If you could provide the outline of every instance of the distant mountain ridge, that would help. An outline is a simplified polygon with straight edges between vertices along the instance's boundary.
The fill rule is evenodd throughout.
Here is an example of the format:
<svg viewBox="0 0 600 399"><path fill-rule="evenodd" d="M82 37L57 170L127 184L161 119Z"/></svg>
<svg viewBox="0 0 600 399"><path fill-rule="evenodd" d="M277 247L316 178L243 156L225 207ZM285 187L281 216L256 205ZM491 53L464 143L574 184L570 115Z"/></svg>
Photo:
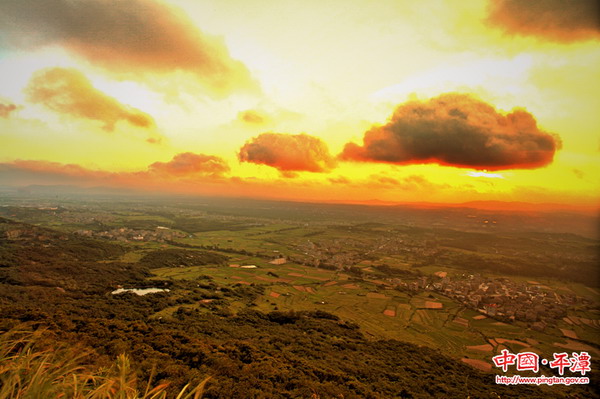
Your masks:
<svg viewBox="0 0 600 399"><path fill-rule="evenodd" d="M554 212L558 211L583 213L590 215L600 215L600 203L596 206L590 205L579 205L555 203L539 203L520 201L478 200L456 203L415 202L388 201L379 199L363 200L294 200L275 198L269 199L249 196L248 199L310 203L337 204L348 204L374 206L400 206L424 209L441 208L470 208L484 210L527 212ZM172 195L178 197L203 197L203 195L185 195L178 193L166 193L127 188L118 188L106 186L100 186L86 187L74 185L43 185L38 184L19 187L15 186L0 186L0 192L17 192L21 194L35 194L58 195L62 194L85 195L104 195L161 196Z"/></svg>

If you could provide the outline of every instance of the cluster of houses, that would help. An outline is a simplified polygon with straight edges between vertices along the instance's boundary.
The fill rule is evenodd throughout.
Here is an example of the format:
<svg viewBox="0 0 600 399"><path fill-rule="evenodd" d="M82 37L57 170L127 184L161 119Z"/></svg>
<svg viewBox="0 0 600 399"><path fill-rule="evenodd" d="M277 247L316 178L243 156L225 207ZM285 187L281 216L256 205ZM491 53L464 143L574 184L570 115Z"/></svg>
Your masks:
<svg viewBox="0 0 600 399"><path fill-rule="evenodd" d="M317 267L330 266L340 270L347 266L356 264L369 258L402 254L411 260L422 259L439 254L439 249L436 243L431 240L413 239L406 235L400 234L382 236L374 240L363 240L351 238L342 238L314 241L308 239L294 246L302 255L291 260L298 263Z"/></svg>
<svg viewBox="0 0 600 399"><path fill-rule="evenodd" d="M422 288L438 292L486 315L509 322L517 320L531 323L532 327L539 330L544 330L548 321L562 318L566 316L567 310L578 302L578 298L571 294L564 295L556 293L534 281L530 281L526 283L513 281L506 278L490 278L477 275L466 275L452 278L438 275L420 279L417 283Z"/></svg>
<svg viewBox="0 0 600 399"><path fill-rule="evenodd" d="M54 216L63 223L68 224L97 224L110 223L115 221L116 217L108 213L97 210L85 209L68 209L61 207L55 208L37 208L45 211Z"/></svg>
<svg viewBox="0 0 600 399"><path fill-rule="evenodd" d="M152 230L141 230L122 227L105 231L79 230L74 233L85 237L102 238L126 242L134 241L145 242L149 241L160 242L165 242L174 240L176 238L183 238L187 236L185 233L173 230L167 227L159 226Z"/></svg>
<svg viewBox="0 0 600 399"><path fill-rule="evenodd" d="M334 267L338 269L342 269L344 265L353 265L360 262L364 253L368 248L355 240L347 240L335 239L333 240L325 240L321 242L315 242L311 240L306 240L295 247L303 255L295 257L291 257L290 260L297 263L317 267Z"/></svg>
<svg viewBox="0 0 600 399"><path fill-rule="evenodd" d="M14 229L6 230L3 235L6 239L11 241L20 240L27 240L48 241L54 238L57 238L61 240L68 240L68 236L66 235L53 236L46 234L43 230L39 230L34 228L16 228Z"/></svg>

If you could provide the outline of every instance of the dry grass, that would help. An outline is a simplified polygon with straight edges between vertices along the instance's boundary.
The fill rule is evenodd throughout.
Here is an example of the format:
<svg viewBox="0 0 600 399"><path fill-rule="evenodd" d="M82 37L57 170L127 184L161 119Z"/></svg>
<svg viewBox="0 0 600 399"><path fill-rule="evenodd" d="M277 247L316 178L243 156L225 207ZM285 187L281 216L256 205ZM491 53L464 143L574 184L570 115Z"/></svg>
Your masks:
<svg viewBox="0 0 600 399"><path fill-rule="evenodd" d="M112 367L102 368L86 365L85 360L89 354L64 347L48 349L39 349L36 345L44 331L32 332L12 331L0 334L0 399L56 398L83 399L167 399L167 384L153 385L152 378L141 384L133 370L128 355L119 355ZM190 390L190 384L186 385L174 398L179 399L201 398L204 387L210 377L208 377L194 388Z"/></svg>

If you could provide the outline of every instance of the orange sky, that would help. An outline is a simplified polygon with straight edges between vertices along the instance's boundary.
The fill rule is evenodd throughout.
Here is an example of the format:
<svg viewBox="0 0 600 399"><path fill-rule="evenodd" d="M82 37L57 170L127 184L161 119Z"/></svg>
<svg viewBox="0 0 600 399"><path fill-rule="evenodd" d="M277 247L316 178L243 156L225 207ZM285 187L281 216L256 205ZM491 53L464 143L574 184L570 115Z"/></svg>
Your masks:
<svg viewBox="0 0 600 399"><path fill-rule="evenodd" d="M600 78L600 26L596 1L564 2L557 0L378 1L258 1L52 0L4 0L0 6L0 185L59 184L137 188L156 191L307 200L421 202L455 203L479 200L539 202L592 206L600 205Z"/></svg>

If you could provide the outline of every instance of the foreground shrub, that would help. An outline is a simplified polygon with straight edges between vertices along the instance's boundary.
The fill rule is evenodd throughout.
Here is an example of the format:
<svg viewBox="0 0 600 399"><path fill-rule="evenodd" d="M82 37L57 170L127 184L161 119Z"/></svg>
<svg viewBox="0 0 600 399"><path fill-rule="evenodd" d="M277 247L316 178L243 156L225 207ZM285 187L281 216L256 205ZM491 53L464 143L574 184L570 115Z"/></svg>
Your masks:
<svg viewBox="0 0 600 399"><path fill-rule="evenodd" d="M11 331L0 334L0 399L56 398L75 399L167 399L167 383L154 385L151 378L146 382L140 384L128 356L123 354L119 356L111 367L103 368L89 364L90 353L59 345L49 348L41 348L40 342L43 331L33 332ZM188 392L189 383L174 398L179 399L199 399L210 376Z"/></svg>

